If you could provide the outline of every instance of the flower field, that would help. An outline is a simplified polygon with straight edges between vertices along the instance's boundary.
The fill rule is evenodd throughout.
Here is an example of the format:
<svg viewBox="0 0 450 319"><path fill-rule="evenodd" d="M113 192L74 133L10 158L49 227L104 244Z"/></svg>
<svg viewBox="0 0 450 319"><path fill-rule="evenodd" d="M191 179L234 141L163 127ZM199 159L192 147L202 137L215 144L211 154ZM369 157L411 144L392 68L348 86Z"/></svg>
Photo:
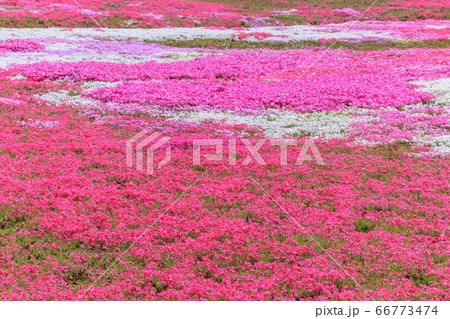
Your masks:
<svg viewBox="0 0 450 319"><path fill-rule="evenodd" d="M448 5L442 0L355 1L277 0L160 1L0 0L0 300L450 300L450 22ZM170 137L171 161L152 175L127 165L127 142L142 131ZM193 163L195 140L221 140L227 161L208 159ZM298 141L286 152L269 142L282 139ZM297 162L304 143L314 143L314 153ZM249 154L249 145L258 143L262 162ZM154 153L157 161L164 159L163 150ZM214 153L214 147L203 147L203 153ZM280 165L280 157L286 156L286 165Z"/></svg>

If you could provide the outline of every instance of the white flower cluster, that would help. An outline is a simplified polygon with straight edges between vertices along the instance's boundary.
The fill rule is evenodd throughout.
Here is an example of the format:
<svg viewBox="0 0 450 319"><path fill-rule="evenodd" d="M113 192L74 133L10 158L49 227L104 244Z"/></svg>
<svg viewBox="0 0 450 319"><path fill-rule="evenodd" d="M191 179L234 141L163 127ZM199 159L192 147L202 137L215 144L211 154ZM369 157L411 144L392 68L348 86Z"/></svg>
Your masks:
<svg viewBox="0 0 450 319"><path fill-rule="evenodd" d="M450 121L450 78L441 78L441 79L429 81L417 81L413 83L426 86L420 89L420 90L432 93L437 95L437 98L424 105L413 105L407 107L410 109L419 107L423 108L427 107L442 108L442 114L447 115ZM427 145L431 147L440 153L450 154L450 125L447 128L449 134L438 136L432 136L425 134L416 137L415 142Z"/></svg>
<svg viewBox="0 0 450 319"><path fill-rule="evenodd" d="M52 53L52 51L56 51L57 44L51 44L51 49L44 52L23 52L4 55L6 54L1 55L0 64L0 68L7 68L13 64L27 64L46 61L49 62L79 62L83 61L104 62L109 62L123 64L131 64L148 61L163 62L171 62L177 60L190 60L200 56L205 55L201 52L183 52L157 53L150 55L131 55L126 53L106 52L99 52L96 50L92 50L83 46L83 50L78 52L72 52L68 49L63 49L57 54ZM67 43L59 43L62 47L67 45ZM74 43L70 45L79 48ZM63 52L63 50L67 50L67 52Z"/></svg>
<svg viewBox="0 0 450 319"><path fill-rule="evenodd" d="M223 39L233 39L237 34L266 33L274 35L261 40L266 41L297 41L327 39L340 38L344 40L356 40L366 38L372 38L393 40L400 39L394 36L391 32L376 30L351 28L351 26L343 28L343 31L337 31L331 32L326 28L320 26L306 25L295 25L284 27L256 27L243 30L198 28L166 28L144 29L111 29L75 28L71 31L66 29L53 28L39 29L0 29L0 38L5 40L12 39L27 39L58 38L72 40L100 39L109 40L113 39L119 41L127 40L157 42L167 40ZM258 41L255 37L249 37L245 40L252 41Z"/></svg>
<svg viewBox="0 0 450 319"><path fill-rule="evenodd" d="M36 127L43 128L52 128L58 125L59 123L55 121L49 121L31 120L24 120L20 121L20 124L24 126Z"/></svg>
<svg viewBox="0 0 450 319"><path fill-rule="evenodd" d="M230 111L220 112L191 112L172 114L170 115L173 119L186 121L200 123L207 119L217 120L215 121L225 120L229 124L245 124L251 126L257 126L263 129L266 134L273 138L280 138L285 135L290 136L309 136L313 138L323 137L328 138L341 138L345 137L350 125L355 122L364 120L364 117L354 117L355 114L361 113L361 110L355 109L348 109L348 110L337 112L320 112L304 114L300 114L290 111L286 111L264 115L239 115Z"/></svg>

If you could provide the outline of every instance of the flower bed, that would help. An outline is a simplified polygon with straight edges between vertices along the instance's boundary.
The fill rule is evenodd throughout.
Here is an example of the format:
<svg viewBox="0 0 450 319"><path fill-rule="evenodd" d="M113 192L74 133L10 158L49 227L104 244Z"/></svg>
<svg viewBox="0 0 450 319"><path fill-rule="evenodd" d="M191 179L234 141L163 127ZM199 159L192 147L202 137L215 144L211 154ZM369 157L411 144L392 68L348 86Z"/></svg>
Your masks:
<svg viewBox="0 0 450 319"><path fill-rule="evenodd" d="M33 28L29 21L83 28L90 17L111 25L119 13L122 21L134 20L127 27L164 27L182 24L186 28L134 29L0 29L0 300L448 300L450 296L449 158L450 150L450 72L448 48L383 48L384 41L448 41L448 20L396 21L355 21L365 8L339 8L338 1L315 7L307 2L286 8L276 5L265 13L246 6L172 0L166 1L88 2L82 10L71 2L1 2L0 21ZM158 133L170 139L171 161L151 174L128 166L127 141L144 129L147 134ZM385 2L367 12L372 15L397 7L440 18L443 1L417 1L407 8L403 2ZM242 41L243 49L191 48L164 45L165 39ZM195 140L219 140L224 150L223 161L201 158L201 163L193 162ZM379 50L336 49L330 46L351 24L353 28L341 42L363 45L367 42L379 44ZM301 11L306 21L349 22L340 24L307 25L278 28L272 25L304 23L294 16ZM262 47L275 41L290 41L300 45L295 49L274 50ZM269 141L282 138L298 141L286 152ZM247 146L262 142L259 150L263 163L255 159ZM243 21L272 27L234 28ZM309 158L302 157L305 144L316 146ZM167 154L163 149L154 153L155 163L160 163ZM316 41L327 46L300 46L303 41ZM203 154L213 153L214 147L202 147ZM216 29L193 28L197 24Z"/></svg>

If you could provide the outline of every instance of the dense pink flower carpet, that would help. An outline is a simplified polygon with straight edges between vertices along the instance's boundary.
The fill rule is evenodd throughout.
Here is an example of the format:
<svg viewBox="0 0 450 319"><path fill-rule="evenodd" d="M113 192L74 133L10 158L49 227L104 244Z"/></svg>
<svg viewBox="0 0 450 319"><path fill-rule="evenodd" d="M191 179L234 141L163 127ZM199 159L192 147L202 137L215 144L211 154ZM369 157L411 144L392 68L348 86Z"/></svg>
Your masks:
<svg viewBox="0 0 450 319"><path fill-rule="evenodd" d="M346 1L223 0L218 2L173 0L144 1L82 0L0 0L0 300L450 300L450 18L446 0L353 1L351 9ZM126 142L142 130L170 137L171 162L152 174L127 166ZM221 139L226 158L233 158L234 163L202 158L202 163L193 163L193 140ZM287 165L280 165L281 148L268 141L281 138L298 140L287 152ZM298 164L302 144L313 142L322 160L321 164L313 154ZM264 164L251 157L244 141L264 141L259 150ZM154 155L159 162L166 155L162 150ZM203 147L204 153L213 153L214 147Z"/></svg>

